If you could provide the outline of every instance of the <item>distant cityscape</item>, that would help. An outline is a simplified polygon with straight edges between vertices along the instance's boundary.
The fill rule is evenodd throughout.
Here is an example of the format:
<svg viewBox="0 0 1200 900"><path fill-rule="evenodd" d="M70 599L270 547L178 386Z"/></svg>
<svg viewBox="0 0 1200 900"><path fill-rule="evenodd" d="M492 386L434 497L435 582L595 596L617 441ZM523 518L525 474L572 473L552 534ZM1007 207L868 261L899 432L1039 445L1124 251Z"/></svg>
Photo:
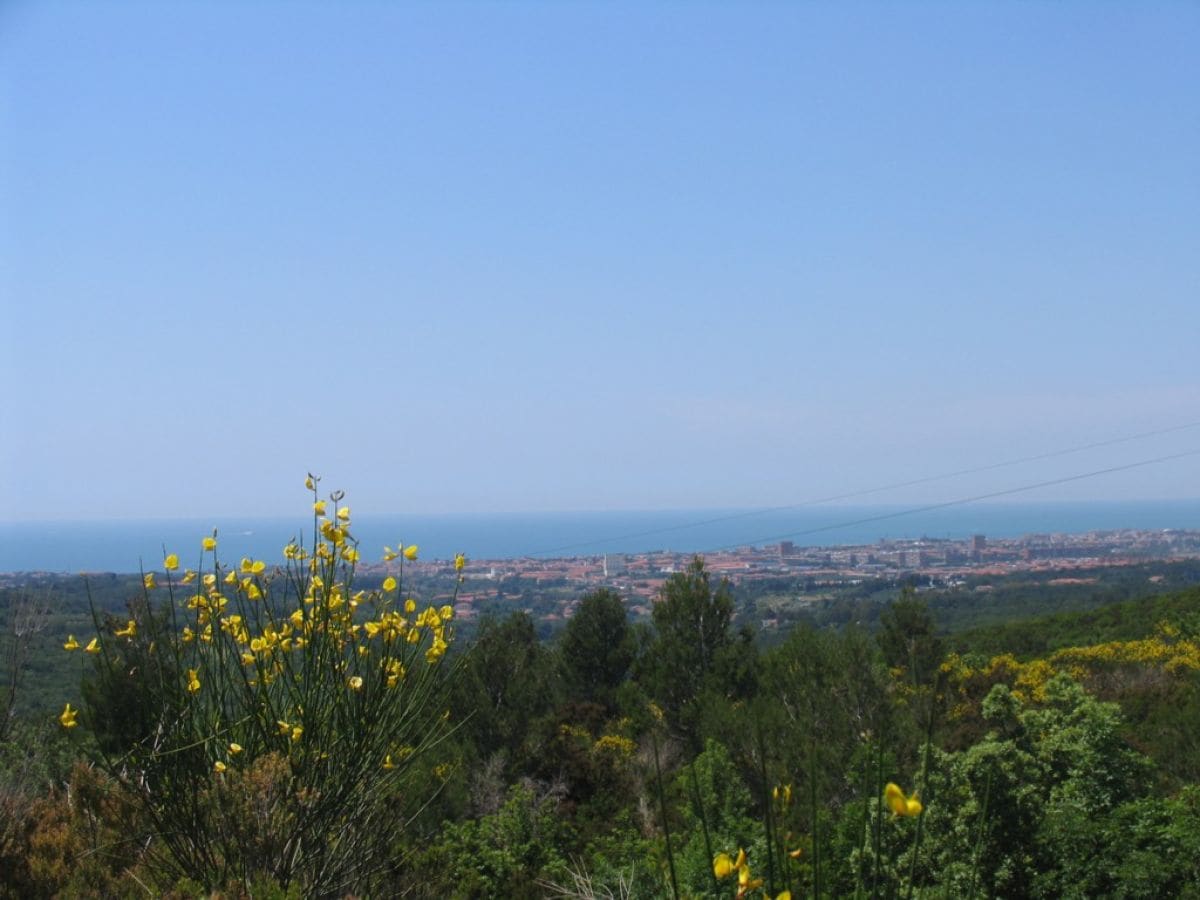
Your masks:
<svg viewBox="0 0 1200 900"><path fill-rule="evenodd" d="M991 539L981 533L965 539L924 538L896 540L884 539L872 544L833 546L799 546L790 541L760 547L748 546L703 554L707 571L734 582L804 575L821 580L891 580L908 575L952 585L968 576L1003 576L1021 572L1063 571L1064 583L1070 583L1070 570L1130 565L1156 560L1200 559L1200 530L1152 530L1122 529L1069 534L1055 533ZM489 583L515 578L551 585L570 584L583 591L606 586L619 592L637 612L648 612L666 578L686 567L696 554L686 552L656 551L556 558L480 559L470 561L464 573L465 579L455 613L464 619L474 616L473 603L496 596ZM432 575L444 566L437 562L420 564Z"/></svg>
<svg viewBox="0 0 1200 900"><path fill-rule="evenodd" d="M1023 573L1060 573L1049 584L1086 583L1086 575L1073 576L1071 571L1135 565L1153 561L1200 559L1200 529L1118 529L1068 533L1035 533L1000 539L977 533L965 539L938 538L882 539L870 544L803 546L787 540L763 546L744 546L702 554L708 573L736 584L756 580L802 578L824 586L896 581L905 578L949 588L967 580ZM455 601L456 618L471 620L487 605L500 600L522 606L537 597L538 618L552 622L569 618L583 593L603 586L618 592L634 615L648 615L667 577L688 567L696 552L658 550L635 553L613 553L551 558L531 557L468 560ZM445 585L457 576L451 560L422 560L405 564L406 572L432 579L438 602L451 601ZM0 573L0 587L28 584L56 576L49 572ZM360 574L379 578L398 571L397 562L359 565Z"/></svg>

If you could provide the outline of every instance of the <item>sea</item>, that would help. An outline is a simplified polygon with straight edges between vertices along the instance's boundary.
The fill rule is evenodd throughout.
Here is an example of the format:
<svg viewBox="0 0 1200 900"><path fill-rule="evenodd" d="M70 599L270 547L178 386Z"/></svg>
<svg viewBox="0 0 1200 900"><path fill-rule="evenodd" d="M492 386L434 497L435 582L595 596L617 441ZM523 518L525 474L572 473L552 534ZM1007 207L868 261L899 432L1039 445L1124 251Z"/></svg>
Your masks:
<svg viewBox="0 0 1200 900"><path fill-rule="evenodd" d="M736 509L355 516L353 527L364 561L379 561L385 546L418 544L421 559L450 559L459 551L474 559L574 557L650 551L707 552L749 545L762 546L789 540L800 546L864 545L886 540L922 538L960 539L977 534L994 537L1125 529L1200 529L1200 500L1045 503L979 503L939 508L829 505L779 509ZM202 539L216 528L221 559L232 562L244 556L271 561L282 560L282 548L294 538L312 544L312 521L288 518L222 518L0 523L0 572L135 572L158 567L165 553L177 553L185 567L199 565Z"/></svg>

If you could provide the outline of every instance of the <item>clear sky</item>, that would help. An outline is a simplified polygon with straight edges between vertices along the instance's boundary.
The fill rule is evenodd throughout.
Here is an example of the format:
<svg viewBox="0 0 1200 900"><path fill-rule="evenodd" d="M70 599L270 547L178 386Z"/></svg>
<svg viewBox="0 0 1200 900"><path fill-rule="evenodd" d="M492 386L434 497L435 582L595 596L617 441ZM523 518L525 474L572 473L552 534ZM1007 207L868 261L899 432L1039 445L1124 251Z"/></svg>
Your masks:
<svg viewBox="0 0 1200 900"><path fill-rule="evenodd" d="M0 490L11 519L292 513L305 471L319 471L363 512L772 506L1200 420L1200 5L1193 3L102 3L8 2L0 6L0 418ZM1200 447L1200 428L872 499L900 502L934 501ZM1200 457L1040 491L1029 499L1198 497Z"/></svg>

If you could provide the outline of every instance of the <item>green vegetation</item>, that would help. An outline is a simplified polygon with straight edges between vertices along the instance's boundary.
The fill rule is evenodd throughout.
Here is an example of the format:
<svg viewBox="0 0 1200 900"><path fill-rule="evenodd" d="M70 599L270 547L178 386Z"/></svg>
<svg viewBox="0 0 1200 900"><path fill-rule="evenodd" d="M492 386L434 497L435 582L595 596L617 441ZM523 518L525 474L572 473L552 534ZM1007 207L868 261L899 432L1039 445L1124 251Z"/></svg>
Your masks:
<svg viewBox="0 0 1200 900"><path fill-rule="evenodd" d="M172 555L147 581L116 576L6 590L3 610L6 716L0 756L0 896L228 897L859 896L1199 897L1200 873L1200 588L1177 589L1186 570L1124 573L1092 589L1080 611L988 622L995 610L966 617L959 605L969 587L919 594L901 585L882 598L842 598L808 610L768 645L754 638L747 607L762 602L711 578L700 559L667 580L650 622L631 622L619 597L603 589L585 595L555 641L542 640L536 620L523 611L483 616L469 641L453 634L450 610L409 602L401 549L387 552L400 575L361 581L348 512L315 502L316 547L288 546L282 566L251 559L224 568L211 546L208 571L181 574ZM985 601L1021 611L1058 586L994 584ZM1170 590L1127 600L1135 584Z"/></svg>

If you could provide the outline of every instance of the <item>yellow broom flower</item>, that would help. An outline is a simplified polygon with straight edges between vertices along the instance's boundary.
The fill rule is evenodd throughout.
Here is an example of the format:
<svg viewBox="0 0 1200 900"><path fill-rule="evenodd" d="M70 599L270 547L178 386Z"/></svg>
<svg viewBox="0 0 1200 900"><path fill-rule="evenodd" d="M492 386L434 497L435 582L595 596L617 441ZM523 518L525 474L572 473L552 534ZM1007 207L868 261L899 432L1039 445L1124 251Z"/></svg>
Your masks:
<svg viewBox="0 0 1200 900"><path fill-rule="evenodd" d="M713 869L715 877L719 880L723 880L732 875L735 870L733 861L727 853L718 853L714 859L713 864Z"/></svg>
<svg viewBox="0 0 1200 900"><path fill-rule="evenodd" d="M919 816L923 808L915 793L912 797L907 797L898 785L889 782L885 787L884 796L885 801L895 816L900 817L914 817Z"/></svg>

